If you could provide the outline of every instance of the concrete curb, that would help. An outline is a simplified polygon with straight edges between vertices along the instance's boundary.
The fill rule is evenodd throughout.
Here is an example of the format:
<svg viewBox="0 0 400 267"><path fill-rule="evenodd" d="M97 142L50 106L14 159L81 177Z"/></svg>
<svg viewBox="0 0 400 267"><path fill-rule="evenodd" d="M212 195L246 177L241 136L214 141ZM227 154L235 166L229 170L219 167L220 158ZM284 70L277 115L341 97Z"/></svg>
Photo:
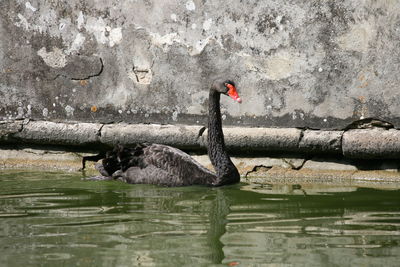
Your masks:
<svg viewBox="0 0 400 267"><path fill-rule="evenodd" d="M22 130L16 133L12 134L12 138L19 142L39 144L56 145L74 145L81 146L91 144L99 143L99 132L101 128L102 124L82 123L69 124L65 123L59 123L44 121L33 121L22 125Z"/></svg>
<svg viewBox="0 0 400 267"><path fill-rule="evenodd" d="M342 143L343 155L349 158L360 158L364 159L383 158L400 159L400 130L392 129L387 130L378 128L373 129L368 129L370 130L360 129L350 130L344 133Z"/></svg>
<svg viewBox="0 0 400 267"><path fill-rule="evenodd" d="M327 154L341 156L356 159L400 159L400 130L392 129L388 130L379 128L369 129L357 129L342 131L305 130L293 128L260 128L226 127L224 131L227 148L240 154L241 152L250 153L263 153L268 154L269 152L311 154ZM96 146L112 146L118 143L127 144L146 142L162 143L184 149L195 150L205 149L207 131L201 126L173 125L127 124L122 123L118 124L80 123L60 123L45 121L14 121L6 122L2 121L0 125L0 145L13 143L51 145L80 146L88 146L96 149Z"/></svg>
<svg viewBox="0 0 400 267"><path fill-rule="evenodd" d="M342 154L342 137L345 131L327 131L307 130L303 130L303 134L298 146L300 151L308 153L313 152L317 154Z"/></svg>
<svg viewBox="0 0 400 267"><path fill-rule="evenodd" d="M233 127L224 128L225 139L227 147L235 150L251 152L266 152L270 151L277 152L296 152L302 135L302 130L294 128L255 128Z"/></svg>
<svg viewBox="0 0 400 267"><path fill-rule="evenodd" d="M100 132L100 143L112 146L116 144L125 144L127 145L139 143L161 143L181 148L188 148L197 149L204 147L202 142L200 140L200 131L203 127L199 126L167 125L141 124L137 125L127 124L111 124L103 126Z"/></svg>

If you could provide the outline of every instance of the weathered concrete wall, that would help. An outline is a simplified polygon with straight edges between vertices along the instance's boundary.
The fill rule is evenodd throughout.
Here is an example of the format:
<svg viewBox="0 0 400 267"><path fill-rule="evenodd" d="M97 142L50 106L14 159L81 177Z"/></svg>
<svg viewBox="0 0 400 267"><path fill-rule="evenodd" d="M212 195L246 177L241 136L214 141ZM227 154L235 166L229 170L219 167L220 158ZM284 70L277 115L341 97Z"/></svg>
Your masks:
<svg viewBox="0 0 400 267"><path fill-rule="evenodd" d="M400 1L385 1L365 0L321 1L317 0L229 1L186 0L180 1L150 0L136 1L88 1L2 0L0 6L0 120L27 118L46 120L105 122L117 121L165 123L204 124L207 110L207 90L214 75L224 73L236 80L244 104L238 105L227 99L222 99L225 124L234 125L325 128L342 129L355 120L371 117L391 122L395 127L400 127Z"/></svg>

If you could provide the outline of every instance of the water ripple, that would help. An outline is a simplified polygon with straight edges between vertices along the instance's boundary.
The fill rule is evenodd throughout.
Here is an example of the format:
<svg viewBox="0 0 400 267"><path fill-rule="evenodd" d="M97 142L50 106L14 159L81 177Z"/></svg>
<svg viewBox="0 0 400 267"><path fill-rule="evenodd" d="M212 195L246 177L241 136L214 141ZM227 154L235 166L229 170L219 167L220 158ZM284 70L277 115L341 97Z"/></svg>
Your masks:
<svg viewBox="0 0 400 267"><path fill-rule="evenodd" d="M0 180L0 247L2 254L0 265L11 266L37 265L94 266L134 266L139 265L160 266L214 266L233 264L243 266L262 266L266 263L278 266L373 266L380 265L395 266L400 256L400 191L383 191L359 188L342 188L336 193L331 187L325 191L313 186L306 194L300 192L299 185L270 186L266 187L238 185L212 189L204 187L170 188L142 185L129 185L117 182L90 182L80 180L80 176L61 176L40 173L33 179L34 173L20 174L15 180L11 174Z"/></svg>

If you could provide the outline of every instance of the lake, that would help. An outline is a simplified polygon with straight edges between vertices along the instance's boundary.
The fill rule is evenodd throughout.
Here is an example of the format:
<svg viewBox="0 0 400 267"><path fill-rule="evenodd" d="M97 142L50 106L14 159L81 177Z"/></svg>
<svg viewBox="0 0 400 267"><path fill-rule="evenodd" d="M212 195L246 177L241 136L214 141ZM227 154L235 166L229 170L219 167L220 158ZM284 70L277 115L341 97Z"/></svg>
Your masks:
<svg viewBox="0 0 400 267"><path fill-rule="evenodd" d="M145 185L130 185L115 181L84 181L81 173L69 173L2 170L0 174L0 266L205 266L397 266L400 256L400 191L367 188L288 185L271 185L241 184L218 188L212 188L197 186L173 188Z"/></svg>

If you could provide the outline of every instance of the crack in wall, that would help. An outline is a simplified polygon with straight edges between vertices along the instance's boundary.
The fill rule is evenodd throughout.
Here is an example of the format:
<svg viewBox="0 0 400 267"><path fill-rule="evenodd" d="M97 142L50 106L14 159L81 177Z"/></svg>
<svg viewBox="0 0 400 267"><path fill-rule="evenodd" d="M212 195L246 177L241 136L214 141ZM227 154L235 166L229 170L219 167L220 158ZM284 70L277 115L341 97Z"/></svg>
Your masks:
<svg viewBox="0 0 400 267"><path fill-rule="evenodd" d="M302 168L309 159L304 158L304 161L298 166L295 165L291 162L285 158L282 158L282 161L287 164L292 168L290 169L297 170L301 170Z"/></svg>
<svg viewBox="0 0 400 267"><path fill-rule="evenodd" d="M248 176L249 175L253 173L258 172L262 170L263 172L267 172L271 169L273 168L271 167L270 167L263 165L256 165L251 169L253 170L247 171L244 175L244 177L247 178Z"/></svg>
<svg viewBox="0 0 400 267"><path fill-rule="evenodd" d="M23 121L0 121L0 137L0 141L6 141L10 139L13 140L14 138L15 140L14 135L19 133L22 132L25 123L26 125L29 121L30 120L25 120ZM2 128L1 126L5 125Z"/></svg>
<svg viewBox="0 0 400 267"><path fill-rule="evenodd" d="M148 68L139 68L135 66L133 66L132 71L134 75L136 80L135 81L140 84L150 84L152 80L152 76L153 74L151 68L151 67L147 69Z"/></svg>
<svg viewBox="0 0 400 267"><path fill-rule="evenodd" d="M92 74L88 74L81 77L78 77L73 74L69 74L70 71L67 69L72 67L68 65L62 69L60 70L63 72L55 74L54 78L50 78L49 81L53 81L61 77L67 79L74 81L83 81L88 80L94 77L99 77L103 72L104 68L104 64L102 58L99 58L100 64L100 69L99 71ZM80 74L82 74L81 71Z"/></svg>
<svg viewBox="0 0 400 267"><path fill-rule="evenodd" d="M198 136L198 138L202 137L202 136L207 128L208 127L203 126L199 131Z"/></svg>
<svg viewBox="0 0 400 267"><path fill-rule="evenodd" d="M344 130L357 129L364 129L381 128L386 129L386 130L394 128L394 124L391 123L386 121L374 118L365 118L365 119L353 121L352 123L347 126L346 126Z"/></svg>
<svg viewBox="0 0 400 267"><path fill-rule="evenodd" d="M302 129L301 129L299 138L298 143L298 148L300 148L300 143L302 142L304 135L304 131L306 130Z"/></svg>
<svg viewBox="0 0 400 267"><path fill-rule="evenodd" d="M106 124L101 124L100 128L98 130L96 135L98 138L99 141L102 135L102 130L105 125Z"/></svg>
<svg viewBox="0 0 400 267"><path fill-rule="evenodd" d="M340 145L340 153L343 157L344 156L343 145L343 138L344 134L346 131L345 129L342 133L341 131L339 143Z"/></svg>
<svg viewBox="0 0 400 267"><path fill-rule="evenodd" d="M93 73L95 74L88 75L82 78L81 77L77 78L72 77L69 79L74 80L87 80L91 78L100 76L102 73L104 69L104 64L102 58L99 58L100 64L100 69L98 73Z"/></svg>

